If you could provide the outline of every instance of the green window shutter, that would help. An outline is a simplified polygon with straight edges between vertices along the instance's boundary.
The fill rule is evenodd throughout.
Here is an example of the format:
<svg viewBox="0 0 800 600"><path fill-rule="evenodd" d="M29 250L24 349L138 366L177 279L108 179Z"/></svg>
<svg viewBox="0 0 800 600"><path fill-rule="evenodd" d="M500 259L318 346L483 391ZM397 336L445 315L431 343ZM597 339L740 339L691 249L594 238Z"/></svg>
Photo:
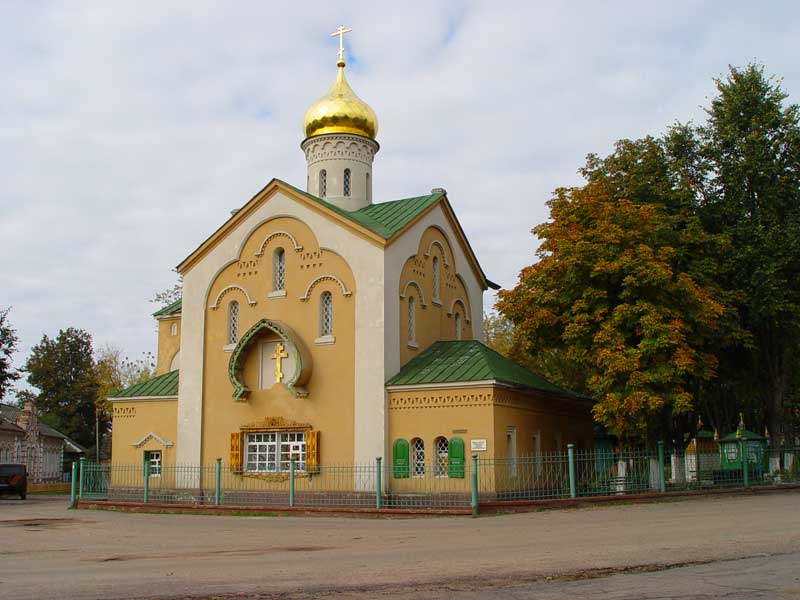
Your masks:
<svg viewBox="0 0 800 600"><path fill-rule="evenodd" d="M399 438L394 441L393 446L392 458L393 460L393 476L397 479L409 477L409 444L407 440Z"/></svg>
<svg viewBox="0 0 800 600"><path fill-rule="evenodd" d="M448 476L451 478L464 478L465 470L465 464L464 441L460 438L452 438L449 440L448 455Z"/></svg>

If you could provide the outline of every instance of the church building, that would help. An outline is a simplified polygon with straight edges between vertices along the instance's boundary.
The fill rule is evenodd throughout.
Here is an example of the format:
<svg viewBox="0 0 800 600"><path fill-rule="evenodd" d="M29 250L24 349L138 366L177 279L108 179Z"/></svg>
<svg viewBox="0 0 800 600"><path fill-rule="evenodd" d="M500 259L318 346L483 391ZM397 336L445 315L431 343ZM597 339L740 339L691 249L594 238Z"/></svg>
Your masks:
<svg viewBox="0 0 800 600"><path fill-rule="evenodd" d="M499 287L488 279L465 234L445 189L426 190L415 197L387 201L373 197L378 121L374 111L354 93L346 79L342 29L334 85L305 112L301 149L308 165L304 190L274 178L176 266L183 280L182 299L154 313L158 324L157 376L118 393L113 399L112 465L133 465L148 461L151 475L168 465L212 465L217 458L242 478L286 473L293 458L298 474L311 473L328 464L374 464L377 456L395 469L385 486L434 471L436 476L463 476L464 461L474 452L483 457L512 457L564 449L569 442L588 449L592 443L591 404L505 358L483 344L483 293Z"/></svg>

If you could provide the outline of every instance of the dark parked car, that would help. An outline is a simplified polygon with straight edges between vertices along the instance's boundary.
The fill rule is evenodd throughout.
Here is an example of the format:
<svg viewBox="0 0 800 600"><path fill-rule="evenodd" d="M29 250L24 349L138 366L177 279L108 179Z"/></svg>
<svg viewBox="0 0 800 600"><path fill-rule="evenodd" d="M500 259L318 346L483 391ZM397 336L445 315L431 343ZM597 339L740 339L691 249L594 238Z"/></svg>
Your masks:
<svg viewBox="0 0 800 600"><path fill-rule="evenodd" d="M27 472L25 464L0 464L0 494L6 493L11 494L18 494L24 501L27 491Z"/></svg>

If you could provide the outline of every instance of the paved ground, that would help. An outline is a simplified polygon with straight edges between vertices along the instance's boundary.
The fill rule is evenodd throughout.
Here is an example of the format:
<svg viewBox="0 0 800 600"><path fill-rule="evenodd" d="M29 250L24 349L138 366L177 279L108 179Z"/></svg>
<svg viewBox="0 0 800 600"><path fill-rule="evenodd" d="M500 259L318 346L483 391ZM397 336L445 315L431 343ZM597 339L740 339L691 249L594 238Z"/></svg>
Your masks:
<svg viewBox="0 0 800 600"><path fill-rule="evenodd" d="M629 599L702 598L748 599L800 597L800 491L756 495L722 496L653 504L623 505L478 518L455 517L380 520L318 517L247 517L131 514L100 511L68 511L65 497L30 496L27 502L0 498L0 597L9 600L28 598L334 598L338 600L370 598L426 599L573 598Z"/></svg>

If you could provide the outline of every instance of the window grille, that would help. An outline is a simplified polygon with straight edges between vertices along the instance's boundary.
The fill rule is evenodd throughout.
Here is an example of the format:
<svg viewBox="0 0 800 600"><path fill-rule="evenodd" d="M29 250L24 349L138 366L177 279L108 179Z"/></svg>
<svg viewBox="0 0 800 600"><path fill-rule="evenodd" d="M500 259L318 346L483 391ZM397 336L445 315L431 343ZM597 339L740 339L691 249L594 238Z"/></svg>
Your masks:
<svg viewBox="0 0 800 600"><path fill-rule="evenodd" d="M432 262L432 285L433 289L432 298L437 301L439 300L440 296L440 279L439 258L434 255Z"/></svg>
<svg viewBox="0 0 800 600"><path fill-rule="evenodd" d="M160 476L162 463L161 451L150 451L146 453L146 460L149 464L149 476Z"/></svg>
<svg viewBox="0 0 800 600"><path fill-rule="evenodd" d="M319 195L322 199L326 197L327 189L327 174L326 170L321 170L319 173Z"/></svg>
<svg viewBox="0 0 800 600"><path fill-rule="evenodd" d="M277 248L273 254L273 291L280 291L285 289L285 252L283 248Z"/></svg>
<svg viewBox="0 0 800 600"><path fill-rule="evenodd" d="M291 459L295 458L295 470L304 472L306 468L306 441L304 432L266 432L246 434L246 444L245 469L249 472L289 472Z"/></svg>
<svg viewBox="0 0 800 600"><path fill-rule="evenodd" d="M448 439L444 437L437 437L434 443L435 451L434 475L437 477L448 477L448 467L449 445Z"/></svg>
<svg viewBox="0 0 800 600"><path fill-rule="evenodd" d="M325 292L321 293L320 302L320 336L325 336L332 335L332 317L333 305L331 292Z"/></svg>
<svg viewBox="0 0 800 600"><path fill-rule="evenodd" d="M343 195L349 197L351 194L351 173L350 169L345 169L343 176Z"/></svg>
<svg viewBox="0 0 800 600"><path fill-rule="evenodd" d="M238 340L239 312L239 304L236 300L229 302L228 311L228 344L236 344Z"/></svg>
<svg viewBox="0 0 800 600"><path fill-rule="evenodd" d="M455 340L462 340L462 326L461 317L460 313L455 313Z"/></svg>
<svg viewBox="0 0 800 600"><path fill-rule="evenodd" d="M412 475L415 477L422 477L425 473L425 455L424 442L420 438L416 438L411 441L412 451Z"/></svg>
<svg viewBox="0 0 800 600"><path fill-rule="evenodd" d="M415 300L413 297L409 297L408 302L408 328L407 335L409 344L416 344L415 329L416 331L415 322Z"/></svg>

